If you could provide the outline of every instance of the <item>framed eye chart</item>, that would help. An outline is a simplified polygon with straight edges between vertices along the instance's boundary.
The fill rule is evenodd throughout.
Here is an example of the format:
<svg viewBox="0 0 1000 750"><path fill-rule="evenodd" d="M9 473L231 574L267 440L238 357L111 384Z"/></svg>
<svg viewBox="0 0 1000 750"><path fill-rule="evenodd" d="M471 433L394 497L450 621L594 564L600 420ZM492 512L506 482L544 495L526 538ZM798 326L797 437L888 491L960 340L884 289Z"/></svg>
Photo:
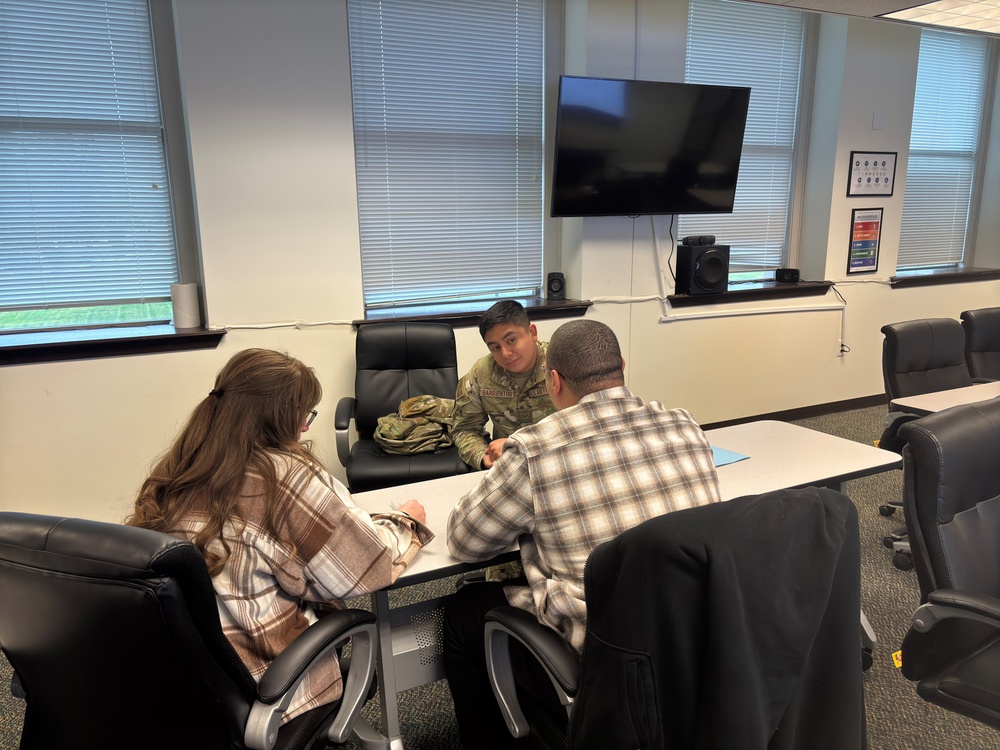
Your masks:
<svg viewBox="0 0 1000 750"><path fill-rule="evenodd" d="M892 196L897 152L868 152L852 151L847 196Z"/></svg>

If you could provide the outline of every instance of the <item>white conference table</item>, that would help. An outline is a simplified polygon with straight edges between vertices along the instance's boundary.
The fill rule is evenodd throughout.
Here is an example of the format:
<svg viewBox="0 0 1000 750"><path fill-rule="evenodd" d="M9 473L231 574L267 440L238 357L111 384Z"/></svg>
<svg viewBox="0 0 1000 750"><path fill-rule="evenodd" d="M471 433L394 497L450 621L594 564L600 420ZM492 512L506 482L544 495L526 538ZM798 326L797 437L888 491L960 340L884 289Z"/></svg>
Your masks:
<svg viewBox="0 0 1000 750"><path fill-rule="evenodd" d="M396 693L443 678L440 598L402 607L390 608L389 591L478 569L518 556L514 549L484 563L470 564L460 562L449 554L445 534L447 518L458 499L473 488L484 475L481 471L466 474L356 494L353 498L369 512L385 511L415 497L426 509L428 526L437 536L420 551L413 562L390 589L372 593L372 606L378 620L379 642L378 672L381 706L382 733L377 732L362 718L356 726L355 735L365 750L402 750ZM764 420L706 431L711 444L749 457L717 468L723 500L788 488L823 486L843 491L846 481L901 467L901 457L895 453L784 422ZM875 636L863 621L872 643Z"/></svg>
<svg viewBox="0 0 1000 750"><path fill-rule="evenodd" d="M1000 381L993 381L964 387L934 392L891 400L891 409L916 414L923 416L956 406L984 401L1000 397Z"/></svg>

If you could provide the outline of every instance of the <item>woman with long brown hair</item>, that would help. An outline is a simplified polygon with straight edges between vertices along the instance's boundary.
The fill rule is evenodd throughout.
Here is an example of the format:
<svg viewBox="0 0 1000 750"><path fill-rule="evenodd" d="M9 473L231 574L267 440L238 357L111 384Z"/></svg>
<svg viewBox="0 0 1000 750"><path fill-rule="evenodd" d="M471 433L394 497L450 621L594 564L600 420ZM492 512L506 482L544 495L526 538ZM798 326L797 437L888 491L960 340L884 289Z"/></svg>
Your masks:
<svg viewBox="0 0 1000 750"><path fill-rule="evenodd" d="M195 409L176 441L143 483L126 524L157 530L191 540L203 553L212 576L224 631L256 680L295 636L317 619L313 604L339 606L339 601L390 585L431 535L424 525L424 509L413 499L394 512L370 515L356 505L344 485L325 471L301 436L311 425L322 390L314 372L298 360L277 351L250 348L234 355L218 374L213 388ZM339 698L343 687L335 653L309 670L282 721Z"/></svg>

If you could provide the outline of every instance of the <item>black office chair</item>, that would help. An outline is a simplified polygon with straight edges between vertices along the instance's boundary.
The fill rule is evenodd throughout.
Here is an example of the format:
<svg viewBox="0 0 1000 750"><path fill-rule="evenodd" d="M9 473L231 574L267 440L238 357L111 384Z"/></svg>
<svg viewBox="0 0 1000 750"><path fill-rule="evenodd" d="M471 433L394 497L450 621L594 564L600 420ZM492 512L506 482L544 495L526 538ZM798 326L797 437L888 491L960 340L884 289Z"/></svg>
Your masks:
<svg viewBox="0 0 1000 750"><path fill-rule="evenodd" d="M456 347L453 329L446 323L417 322L410 323L367 324L359 327L356 342L357 371L354 397L344 397L338 403L335 418L338 457L346 469L349 490L359 492L458 474L473 470L460 457L454 446L438 452L409 455L386 454L373 439L378 418L396 413L402 401L413 396L428 395L455 399L458 380ZM356 443L350 444L350 426L353 419L357 435Z"/></svg>
<svg viewBox="0 0 1000 750"><path fill-rule="evenodd" d="M975 382L984 382L1000 380L1000 307L978 309L963 311L960 316L965 335L965 357L971 376Z"/></svg>
<svg viewBox="0 0 1000 750"><path fill-rule="evenodd" d="M860 557L856 508L846 496L826 488L779 491L675 512L649 520L595 549L584 572L589 624L581 661L556 632L538 623L533 614L514 607L498 607L487 615L487 661L496 697L512 734L535 747L613 750L642 748L845 749L865 747L863 684L858 634L860 602ZM518 698L508 650L510 637L522 642L544 667L568 712L568 726Z"/></svg>
<svg viewBox="0 0 1000 750"><path fill-rule="evenodd" d="M921 596L921 605L916 611L902 645L902 674L917 683L917 692L923 699L1000 729L1000 459L1000 399L950 408L905 425L902 430L907 445L903 452L905 514Z"/></svg>
<svg viewBox="0 0 1000 750"><path fill-rule="evenodd" d="M368 695L375 664L375 625L372 613L347 609L325 616L305 631L272 663L257 685L221 630L215 594L203 556L191 543L154 531L87 520L5 512L0 514L0 646L14 669L15 687L27 695L21 750L137 748L172 750L300 749L326 747L326 741L341 743L347 738ZM311 662L350 639L351 663L345 675L343 700L302 714L279 728L280 719Z"/></svg>
<svg viewBox="0 0 1000 750"><path fill-rule="evenodd" d="M885 325L880 329L884 336L882 358L883 379L889 407L879 442L879 447L899 453L903 450L903 441L899 434L899 428L919 415L892 408L893 399L972 385L972 380L965 362L965 335L959 321L946 318L933 318L908 321ZM898 569L907 570L913 568L904 527L895 530L883 540L885 547L894 550L893 563ZM880 506L880 514L888 516L902 505L901 501Z"/></svg>

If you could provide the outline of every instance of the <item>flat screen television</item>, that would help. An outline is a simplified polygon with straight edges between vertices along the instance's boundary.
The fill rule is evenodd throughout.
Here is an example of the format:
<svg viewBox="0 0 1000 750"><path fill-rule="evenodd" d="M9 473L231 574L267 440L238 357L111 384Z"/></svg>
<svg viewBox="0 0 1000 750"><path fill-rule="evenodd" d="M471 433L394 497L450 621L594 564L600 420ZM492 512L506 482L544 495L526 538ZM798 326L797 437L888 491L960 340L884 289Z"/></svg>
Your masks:
<svg viewBox="0 0 1000 750"><path fill-rule="evenodd" d="M560 78L551 197L552 217L669 214L732 213L750 95L750 88L665 82L566 76Z"/></svg>

